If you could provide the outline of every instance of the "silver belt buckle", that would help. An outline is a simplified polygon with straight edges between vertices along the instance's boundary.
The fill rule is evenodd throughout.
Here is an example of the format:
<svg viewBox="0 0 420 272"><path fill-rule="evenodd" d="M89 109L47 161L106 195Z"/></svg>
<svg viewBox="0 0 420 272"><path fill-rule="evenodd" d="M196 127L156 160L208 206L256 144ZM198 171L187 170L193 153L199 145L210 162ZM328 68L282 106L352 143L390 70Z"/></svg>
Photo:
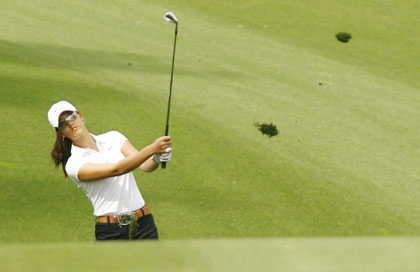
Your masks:
<svg viewBox="0 0 420 272"><path fill-rule="evenodd" d="M118 215L119 224L122 225L129 225L134 216L133 212L125 212L127 213L122 213Z"/></svg>

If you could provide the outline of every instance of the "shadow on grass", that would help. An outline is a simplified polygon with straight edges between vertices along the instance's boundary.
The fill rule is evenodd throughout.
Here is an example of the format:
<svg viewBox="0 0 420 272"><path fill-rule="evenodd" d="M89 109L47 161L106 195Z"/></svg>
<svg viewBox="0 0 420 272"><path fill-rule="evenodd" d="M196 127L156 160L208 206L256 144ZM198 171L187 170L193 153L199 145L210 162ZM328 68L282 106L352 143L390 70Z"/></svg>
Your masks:
<svg viewBox="0 0 420 272"><path fill-rule="evenodd" d="M10 106L24 108L27 110L37 111L41 109L44 111L54 102L58 100L66 99L78 104L95 106L96 102L100 100L103 108L103 102L108 103L107 108L112 110L116 105L120 105L119 101L136 101L139 103L145 103L144 96L127 93L122 92L114 88L94 82L77 78L69 78L67 81L62 78L51 79L41 78L31 78L16 76L4 76L0 75L0 104L6 108Z"/></svg>
<svg viewBox="0 0 420 272"><path fill-rule="evenodd" d="M172 55L168 52L164 59L153 55L153 51L145 54L105 51L84 49L62 46L24 42L18 42L3 40L0 39L0 63L7 63L20 65L30 67L39 67L63 70L89 71L101 69L108 70L133 72L140 73L170 75L171 69L171 59ZM179 75L185 75L197 78L212 79L229 77L236 80L247 78L247 75L219 67L213 68L199 59L188 58L190 59L184 59L181 64L179 59L175 68L175 73Z"/></svg>
<svg viewBox="0 0 420 272"><path fill-rule="evenodd" d="M141 55L133 53L110 52L106 51L81 49L75 48L23 42L13 42L4 40L0 40L0 61L3 62L23 65L27 66L42 67L57 69L72 69L89 70L89 68L103 68L117 70L138 71L152 73L167 73L168 69L168 65L157 58L150 55Z"/></svg>

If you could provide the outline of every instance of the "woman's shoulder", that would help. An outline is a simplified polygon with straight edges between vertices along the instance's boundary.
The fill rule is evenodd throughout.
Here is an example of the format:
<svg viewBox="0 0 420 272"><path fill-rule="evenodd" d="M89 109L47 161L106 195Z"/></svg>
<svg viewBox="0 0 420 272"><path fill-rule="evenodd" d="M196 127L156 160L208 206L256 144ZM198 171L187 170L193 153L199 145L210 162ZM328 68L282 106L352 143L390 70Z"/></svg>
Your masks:
<svg viewBox="0 0 420 272"><path fill-rule="evenodd" d="M112 131L105 132L101 134L97 135L97 137L110 137L115 136L122 135L122 133L116 130L110 130Z"/></svg>
<svg viewBox="0 0 420 272"><path fill-rule="evenodd" d="M106 132L102 134L96 136L96 138L100 140L105 142L114 141L124 141L128 139L120 132L116 130L112 130L107 132Z"/></svg>

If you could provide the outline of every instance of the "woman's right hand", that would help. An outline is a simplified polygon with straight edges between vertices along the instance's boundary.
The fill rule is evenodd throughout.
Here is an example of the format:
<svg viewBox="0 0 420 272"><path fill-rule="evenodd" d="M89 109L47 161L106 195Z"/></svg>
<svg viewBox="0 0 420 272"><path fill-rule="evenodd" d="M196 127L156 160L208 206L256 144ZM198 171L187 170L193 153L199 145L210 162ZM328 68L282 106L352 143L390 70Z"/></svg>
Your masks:
<svg viewBox="0 0 420 272"><path fill-rule="evenodd" d="M166 149L170 147L171 147L171 137L169 136L163 136L158 138L157 138L152 145L154 145L153 146L155 153L162 153L166 152Z"/></svg>

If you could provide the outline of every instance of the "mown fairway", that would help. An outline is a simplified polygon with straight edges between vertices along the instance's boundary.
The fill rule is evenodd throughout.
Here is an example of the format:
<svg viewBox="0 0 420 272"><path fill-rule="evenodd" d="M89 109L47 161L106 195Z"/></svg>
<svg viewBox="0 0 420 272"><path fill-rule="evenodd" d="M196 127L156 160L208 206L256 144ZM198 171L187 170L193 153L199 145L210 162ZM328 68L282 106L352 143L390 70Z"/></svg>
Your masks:
<svg viewBox="0 0 420 272"><path fill-rule="evenodd" d="M164 133L174 27L161 18L166 11L173 10L180 21L177 49L170 133L174 143L173 159L166 170L148 174L137 172L136 177L143 195L153 211L162 239L257 238L301 237L418 236L420 232L420 128L419 34L418 1L312 1L206 1L57 1L49 0L17 1L1 0L0 16L0 139L2 151L0 155L1 214L0 241L16 248L22 243L69 242L76 248L78 242L94 241L92 206L70 179L64 179L61 169L56 171L49 156L55 137L46 117L50 104L62 99L70 100L84 114L88 128L94 135L113 129L121 131L140 149ZM280 134L270 140L256 129L254 122L274 122ZM353 38L346 44L336 41L335 34L341 31L351 32ZM352 239L341 239L352 250L355 245Z"/></svg>
<svg viewBox="0 0 420 272"><path fill-rule="evenodd" d="M187 240L170 240L148 243L68 243L12 245L0 247L0 253L4 256L0 262L2 271L99 271L107 270L120 271L200 271L294 271L300 272L307 271L323 272L328 271L350 271L354 272L365 271L374 272L417 271L420 266L419 238L313 238L309 239L293 238L284 239L265 239Z"/></svg>

